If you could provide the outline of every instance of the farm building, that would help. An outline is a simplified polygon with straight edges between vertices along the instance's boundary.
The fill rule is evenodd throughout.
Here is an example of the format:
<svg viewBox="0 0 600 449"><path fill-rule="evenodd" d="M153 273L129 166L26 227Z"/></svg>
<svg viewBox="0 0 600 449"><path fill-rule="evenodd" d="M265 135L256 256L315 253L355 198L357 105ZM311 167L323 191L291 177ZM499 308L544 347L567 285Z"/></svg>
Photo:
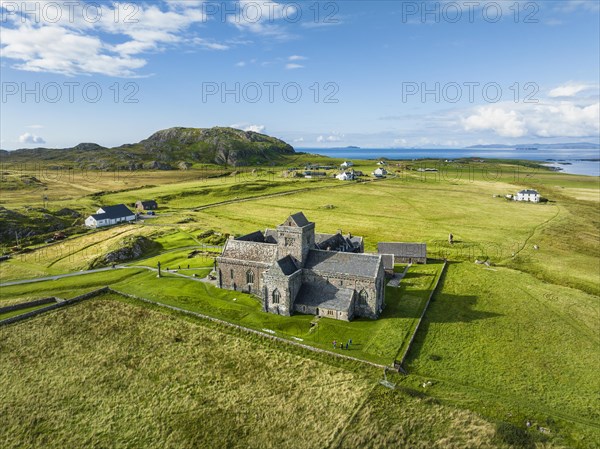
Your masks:
<svg viewBox="0 0 600 449"><path fill-rule="evenodd" d="M379 167L381 168L377 168L373 173L373 177L374 176L378 178L382 178L385 177L388 173L386 169L382 167Z"/></svg>
<svg viewBox="0 0 600 449"><path fill-rule="evenodd" d="M425 243L414 243L392 242L378 242L378 253L382 255L393 255L393 263L416 263L425 264L427 259L427 251Z"/></svg>
<svg viewBox="0 0 600 449"><path fill-rule="evenodd" d="M353 166L354 165L353 162L349 161L344 161L340 166L341 168L345 169Z"/></svg>
<svg viewBox="0 0 600 449"><path fill-rule="evenodd" d="M123 204L108 206L104 206L98 209L95 214L90 215L85 221L85 225L90 228L98 228L131 221L135 220L136 216L128 207Z"/></svg>
<svg viewBox="0 0 600 449"><path fill-rule="evenodd" d="M535 190L521 190L512 198L516 201L532 202L536 203L540 202L541 197L539 193Z"/></svg>
<svg viewBox="0 0 600 449"><path fill-rule="evenodd" d="M138 200L135 204L135 208L139 211L151 210L155 210L158 209L158 205L156 201L154 200Z"/></svg>
<svg viewBox="0 0 600 449"><path fill-rule="evenodd" d="M343 181L350 181L354 180L354 174L352 171L348 172L344 171L345 172L339 173L340 174L336 175L336 179Z"/></svg>
<svg viewBox="0 0 600 449"><path fill-rule="evenodd" d="M384 271L381 255L363 254L363 238L350 235L315 233L315 224L307 220L302 212L290 216L275 229L268 229L264 232L258 231L235 239L231 238L226 243L221 256L217 258L219 287L226 289L244 291L261 297L264 311L282 315L290 315L295 312L310 314L348 321L357 316L377 319L384 307Z"/></svg>

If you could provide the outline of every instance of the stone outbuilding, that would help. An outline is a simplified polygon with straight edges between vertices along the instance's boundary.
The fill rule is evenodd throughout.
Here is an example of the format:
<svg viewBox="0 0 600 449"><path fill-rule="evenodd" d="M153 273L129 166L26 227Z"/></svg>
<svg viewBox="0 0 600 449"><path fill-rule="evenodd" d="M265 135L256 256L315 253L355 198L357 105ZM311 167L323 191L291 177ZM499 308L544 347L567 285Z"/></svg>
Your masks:
<svg viewBox="0 0 600 449"><path fill-rule="evenodd" d="M393 242L378 242L378 253L382 255L393 255L392 268L394 263L413 263L426 264L427 258L427 249L425 243L415 243ZM386 261L386 269L388 269L390 263L388 258Z"/></svg>

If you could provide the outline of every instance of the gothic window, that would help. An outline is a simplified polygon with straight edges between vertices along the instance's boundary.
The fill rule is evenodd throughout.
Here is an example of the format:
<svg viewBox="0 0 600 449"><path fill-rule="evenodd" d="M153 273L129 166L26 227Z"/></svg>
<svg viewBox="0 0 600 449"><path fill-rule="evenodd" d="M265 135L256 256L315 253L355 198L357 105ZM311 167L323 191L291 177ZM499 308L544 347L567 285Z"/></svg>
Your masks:
<svg viewBox="0 0 600 449"><path fill-rule="evenodd" d="M233 281L234 278L234 271L232 268L230 271L230 276Z"/></svg>
<svg viewBox="0 0 600 449"><path fill-rule="evenodd" d="M274 290L272 294L273 304L279 304L280 302L280 294L278 290Z"/></svg>
<svg viewBox="0 0 600 449"><path fill-rule="evenodd" d="M253 271L249 270L248 270L246 274L246 280L247 284L253 284L254 282L254 275Z"/></svg>
<svg viewBox="0 0 600 449"><path fill-rule="evenodd" d="M359 294L359 299L361 304L367 304L368 296L367 292L363 289Z"/></svg>
<svg viewBox="0 0 600 449"><path fill-rule="evenodd" d="M286 237L285 240L285 245L286 247L293 246L294 242L294 239L292 238Z"/></svg>

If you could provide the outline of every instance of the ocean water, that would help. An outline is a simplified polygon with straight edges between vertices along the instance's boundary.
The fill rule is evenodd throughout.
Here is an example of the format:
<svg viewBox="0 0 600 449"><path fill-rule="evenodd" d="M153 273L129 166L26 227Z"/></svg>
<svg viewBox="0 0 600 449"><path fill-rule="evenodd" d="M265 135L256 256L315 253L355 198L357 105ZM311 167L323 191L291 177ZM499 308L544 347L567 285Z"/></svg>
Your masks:
<svg viewBox="0 0 600 449"><path fill-rule="evenodd" d="M593 176L600 176L600 150L572 150L550 149L527 150L511 149L393 149L389 148L375 149L351 148L297 148L297 151L319 154L330 157L349 159L375 159L382 158L402 160L410 160L427 158L449 160L467 157L501 159L518 159L547 162L547 165L562 168L561 172Z"/></svg>

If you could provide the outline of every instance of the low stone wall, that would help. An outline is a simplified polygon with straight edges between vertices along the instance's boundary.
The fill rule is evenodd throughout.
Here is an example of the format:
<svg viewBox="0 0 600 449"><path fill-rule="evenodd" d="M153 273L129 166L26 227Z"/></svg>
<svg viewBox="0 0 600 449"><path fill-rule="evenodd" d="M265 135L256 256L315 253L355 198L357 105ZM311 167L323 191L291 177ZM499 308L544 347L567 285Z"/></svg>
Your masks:
<svg viewBox="0 0 600 449"><path fill-rule="evenodd" d="M105 287L80 295L71 299L55 303L47 307L45 307L29 312L0 321L0 327L28 319L49 311L64 307L83 301L108 292L110 291L109 287Z"/></svg>
<svg viewBox="0 0 600 449"><path fill-rule="evenodd" d="M55 297L50 297L36 300L23 303L14 304L14 305L4 307L0 307L0 314L29 308L47 304L55 303L59 301L59 299Z"/></svg>

